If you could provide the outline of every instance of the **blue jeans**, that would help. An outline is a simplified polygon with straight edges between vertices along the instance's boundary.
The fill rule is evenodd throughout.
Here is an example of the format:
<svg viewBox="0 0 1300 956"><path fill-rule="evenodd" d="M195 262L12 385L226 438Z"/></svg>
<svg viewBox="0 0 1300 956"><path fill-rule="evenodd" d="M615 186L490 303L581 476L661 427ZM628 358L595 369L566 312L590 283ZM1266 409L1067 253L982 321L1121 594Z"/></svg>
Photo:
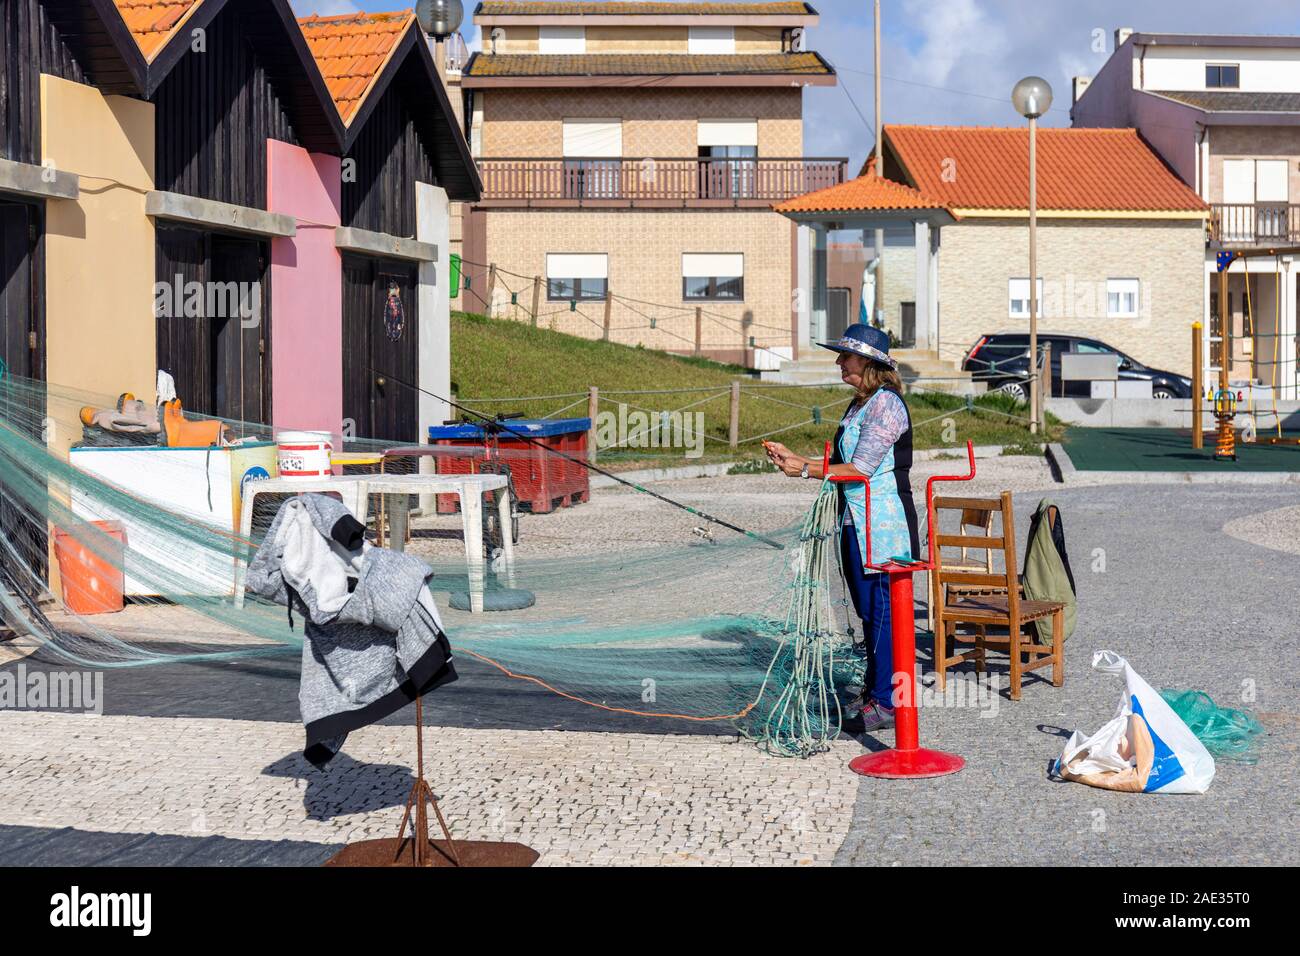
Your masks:
<svg viewBox="0 0 1300 956"><path fill-rule="evenodd" d="M863 684L868 697L883 706L892 707L892 677L893 673L891 619L888 575L880 572L864 573L862 555L854 525L850 524L841 528L841 545L840 552L843 572L854 607L863 624L863 637L867 652L867 664Z"/></svg>

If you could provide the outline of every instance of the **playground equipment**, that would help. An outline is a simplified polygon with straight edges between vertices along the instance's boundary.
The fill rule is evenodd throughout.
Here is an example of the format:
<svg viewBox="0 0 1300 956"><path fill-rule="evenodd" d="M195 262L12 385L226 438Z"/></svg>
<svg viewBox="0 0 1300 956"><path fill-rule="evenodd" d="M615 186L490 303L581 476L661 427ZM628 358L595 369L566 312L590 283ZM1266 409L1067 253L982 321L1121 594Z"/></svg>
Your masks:
<svg viewBox="0 0 1300 956"><path fill-rule="evenodd" d="M1233 422L1236 414L1237 396L1231 389L1221 388L1214 395L1214 412L1217 423L1215 459L1220 460L1230 459L1236 462L1235 437L1233 429Z"/></svg>
<svg viewBox="0 0 1300 956"><path fill-rule="evenodd" d="M1228 307L1228 274L1234 261L1270 256L1274 259L1274 293L1275 321L1272 333L1259 333L1252 295L1251 272L1243 272L1244 298L1243 332L1244 346L1254 365L1259 361L1258 339L1271 337L1273 345L1270 366L1270 408L1257 408L1254 387L1234 396L1232 414L1236 415L1236 405L1245 400L1250 423L1242 439L1267 444L1300 444L1300 438L1283 434L1280 412L1277 405L1279 386L1278 369L1283 366L1294 367L1300 356L1285 359L1280 353L1283 320L1282 301L1282 265L1284 252L1289 254L1292 250L1267 249L1256 252L1240 250L1221 250L1216 257L1219 308L1217 337L1211 329L1210 343L1219 345L1218 384L1207 389L1201 375L1202 351L1202 331L1200 323L1193 323L1193 373L1192 448L1199 449L1203 447L1201 402L1208 398L1214 403L1216 420L1216 459L1236 459L1231 417L1225 426L1219 408L1227 402L1232 351L1231 317ZM1258 437L1258 416L1273 415L1272 435Z"/></svg>
<svg viewBox="0 0 1300 956"><path fill-rule="evenodd" d="M864 568L888 574L890 599L896 744L894 748L860 756L850 762L849 768L860 775L893 779L933 777L954 773L964 768L965 760L960 756L919 746L919 723L915 697L915 629L913 573L935 569L936 530L929 528L928 561L893 555L881 563L872 563L870 526L865 534ZM932 476L927 481L926 492L927 514L932 513L933 487L936 482L972 480L975 474L975 462L972 443L967 441L969 471L966 475ZM831 443L825 445L823 473L833 483L862 482L865 492L865 514L870 522L870 481L868 477L829 475Z"/></svg>

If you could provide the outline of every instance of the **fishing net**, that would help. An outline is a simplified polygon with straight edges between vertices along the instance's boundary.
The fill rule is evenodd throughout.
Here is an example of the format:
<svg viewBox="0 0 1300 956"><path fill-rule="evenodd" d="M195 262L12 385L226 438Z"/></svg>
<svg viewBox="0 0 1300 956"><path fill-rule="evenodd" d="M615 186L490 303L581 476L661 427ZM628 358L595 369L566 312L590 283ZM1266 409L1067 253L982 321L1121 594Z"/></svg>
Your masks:
<svg viewBox="0 0 1300 956"><path fill-rule="evenodd" d="M1264 728L1250 711L1217 706L1209 695L1201 691L1164 689L1159 693L1214 757L1254 764L1256 758L1252 754L1253 740Z"/></svg>
<svg viewBox="0 0 1300 956"><path fill-rule="evenodd" d="M569 508L533 526L517 547L512 573L502 566L500 549L489 555L486 592L527 589L537 600L518 611L470 614L449 608L448 595L470 586L459 518L437 513L443 499L402 497L424 512L406 548L433 567L432 587L457 652L576 701L627 717L630 732L641 717L673 718L740 732L776 754L806 756L824 749L839 730L840 708L862 680L862 659L853 652L835 551L835 491L825 484L806 514L807 500L764 522L760 534L735 533L755 521L753 499L713 500L704 490L673 508L645 488L620 488L618 507L597 522L593 505ZM117 432L84 423L82 409L112 409L118 399L11 377L0 380L0 647L34 645L43 658L81 667L110 668L231 660L301 650L282 608L239 593L239 572L287 495L258 494L248 537L239 530L249 483L274 474L274 433L267 426L185 413L189 422L220 422L228 447L160 448L158 434ZM394 443L344 438L345 473L474 470L466 448L424 448L422 455L380 457ZM542 451L501 449L500 460L513 468L534 467ZM393 496L370 504L370 535L376 535ZM116 593L126 592L125 608L117 613L89 613Z"/></svg>

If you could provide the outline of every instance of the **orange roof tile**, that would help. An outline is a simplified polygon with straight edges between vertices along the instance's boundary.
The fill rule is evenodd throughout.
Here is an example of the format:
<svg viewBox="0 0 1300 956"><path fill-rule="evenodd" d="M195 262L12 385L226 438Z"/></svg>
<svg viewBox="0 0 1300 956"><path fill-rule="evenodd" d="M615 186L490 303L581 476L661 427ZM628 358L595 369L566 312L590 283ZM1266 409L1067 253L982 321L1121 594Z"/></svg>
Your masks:
<svg viewBox="0 0 1300 956"><path fill-rule="evenodd" d="M313 56L324 78L330 94L345 124L350 122L404 34L415 21L414 11L408 9L396 12L348 14L328 17L312 16L298 20Z"/></svg>
<svg viewBox="0 0 1300 956"><path fill-rule="evenodd" d="M530 16L563 15L672 15L681 14L704 15L804 15L811 13L806 3L781 0L774 2L658 2L654 0L614 0L610 2L557 2L553 0L485 0L475 12L475 16L525 15Z"/></svg>
<svg viewBox="0 0 1300 956"><path fill-rule="evenodd" d="M944 205L928 197L912 187L868 174L846 182L787 200L774 206L775 211L782 214L799 213L827 213L927 209L945 209Z"/></svg>
<svg viewBox="0 0 1300 956"><path fill-rule="evenodd" d="M1163 163L1132 129L1039 128L1037 135L1037 205L1041 210L1129 212L1199 212L1208 209L1205 203ZM883 135L911 181L923 194L953 209L1022 210L1028 207L1028 127L1010 128L885 125Z"/></svg>
<svg viewBox="0 0 1300 956"><path fill-rule="evenodd" d="M833 72L815 52L799 53L725 54L476 54L466 73L476 77L592 76L737 75L829 75Z"/></svg>
<svg viewBox="0 0 1300 956"><path fill-rule="evenodd" d="M178 27L203 0L114 0L115 5L143 55L148 59L152 58L175 32Z"/></svg>

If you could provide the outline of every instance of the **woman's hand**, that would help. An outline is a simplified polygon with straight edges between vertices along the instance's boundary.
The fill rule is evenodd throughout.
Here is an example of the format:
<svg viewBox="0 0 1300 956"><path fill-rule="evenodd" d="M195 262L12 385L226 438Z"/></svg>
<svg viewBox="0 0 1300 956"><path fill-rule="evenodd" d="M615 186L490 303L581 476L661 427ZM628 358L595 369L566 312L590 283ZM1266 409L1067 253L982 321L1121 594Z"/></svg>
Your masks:
<svg viewBox="0 0 1300 956"><path fill-rule="evenodd" d="M784 460L791 457L795 457L791 451L780 442L764 442L764 447L770 459L780 468Z"/></svg>
<svg viewBox="0 0 1300 956"><path fill-rule="evenodd" d="M809 460L790 453L777 463L777 467L786 475L792 477L802 477L803 468L810 463Z"/></svg>

